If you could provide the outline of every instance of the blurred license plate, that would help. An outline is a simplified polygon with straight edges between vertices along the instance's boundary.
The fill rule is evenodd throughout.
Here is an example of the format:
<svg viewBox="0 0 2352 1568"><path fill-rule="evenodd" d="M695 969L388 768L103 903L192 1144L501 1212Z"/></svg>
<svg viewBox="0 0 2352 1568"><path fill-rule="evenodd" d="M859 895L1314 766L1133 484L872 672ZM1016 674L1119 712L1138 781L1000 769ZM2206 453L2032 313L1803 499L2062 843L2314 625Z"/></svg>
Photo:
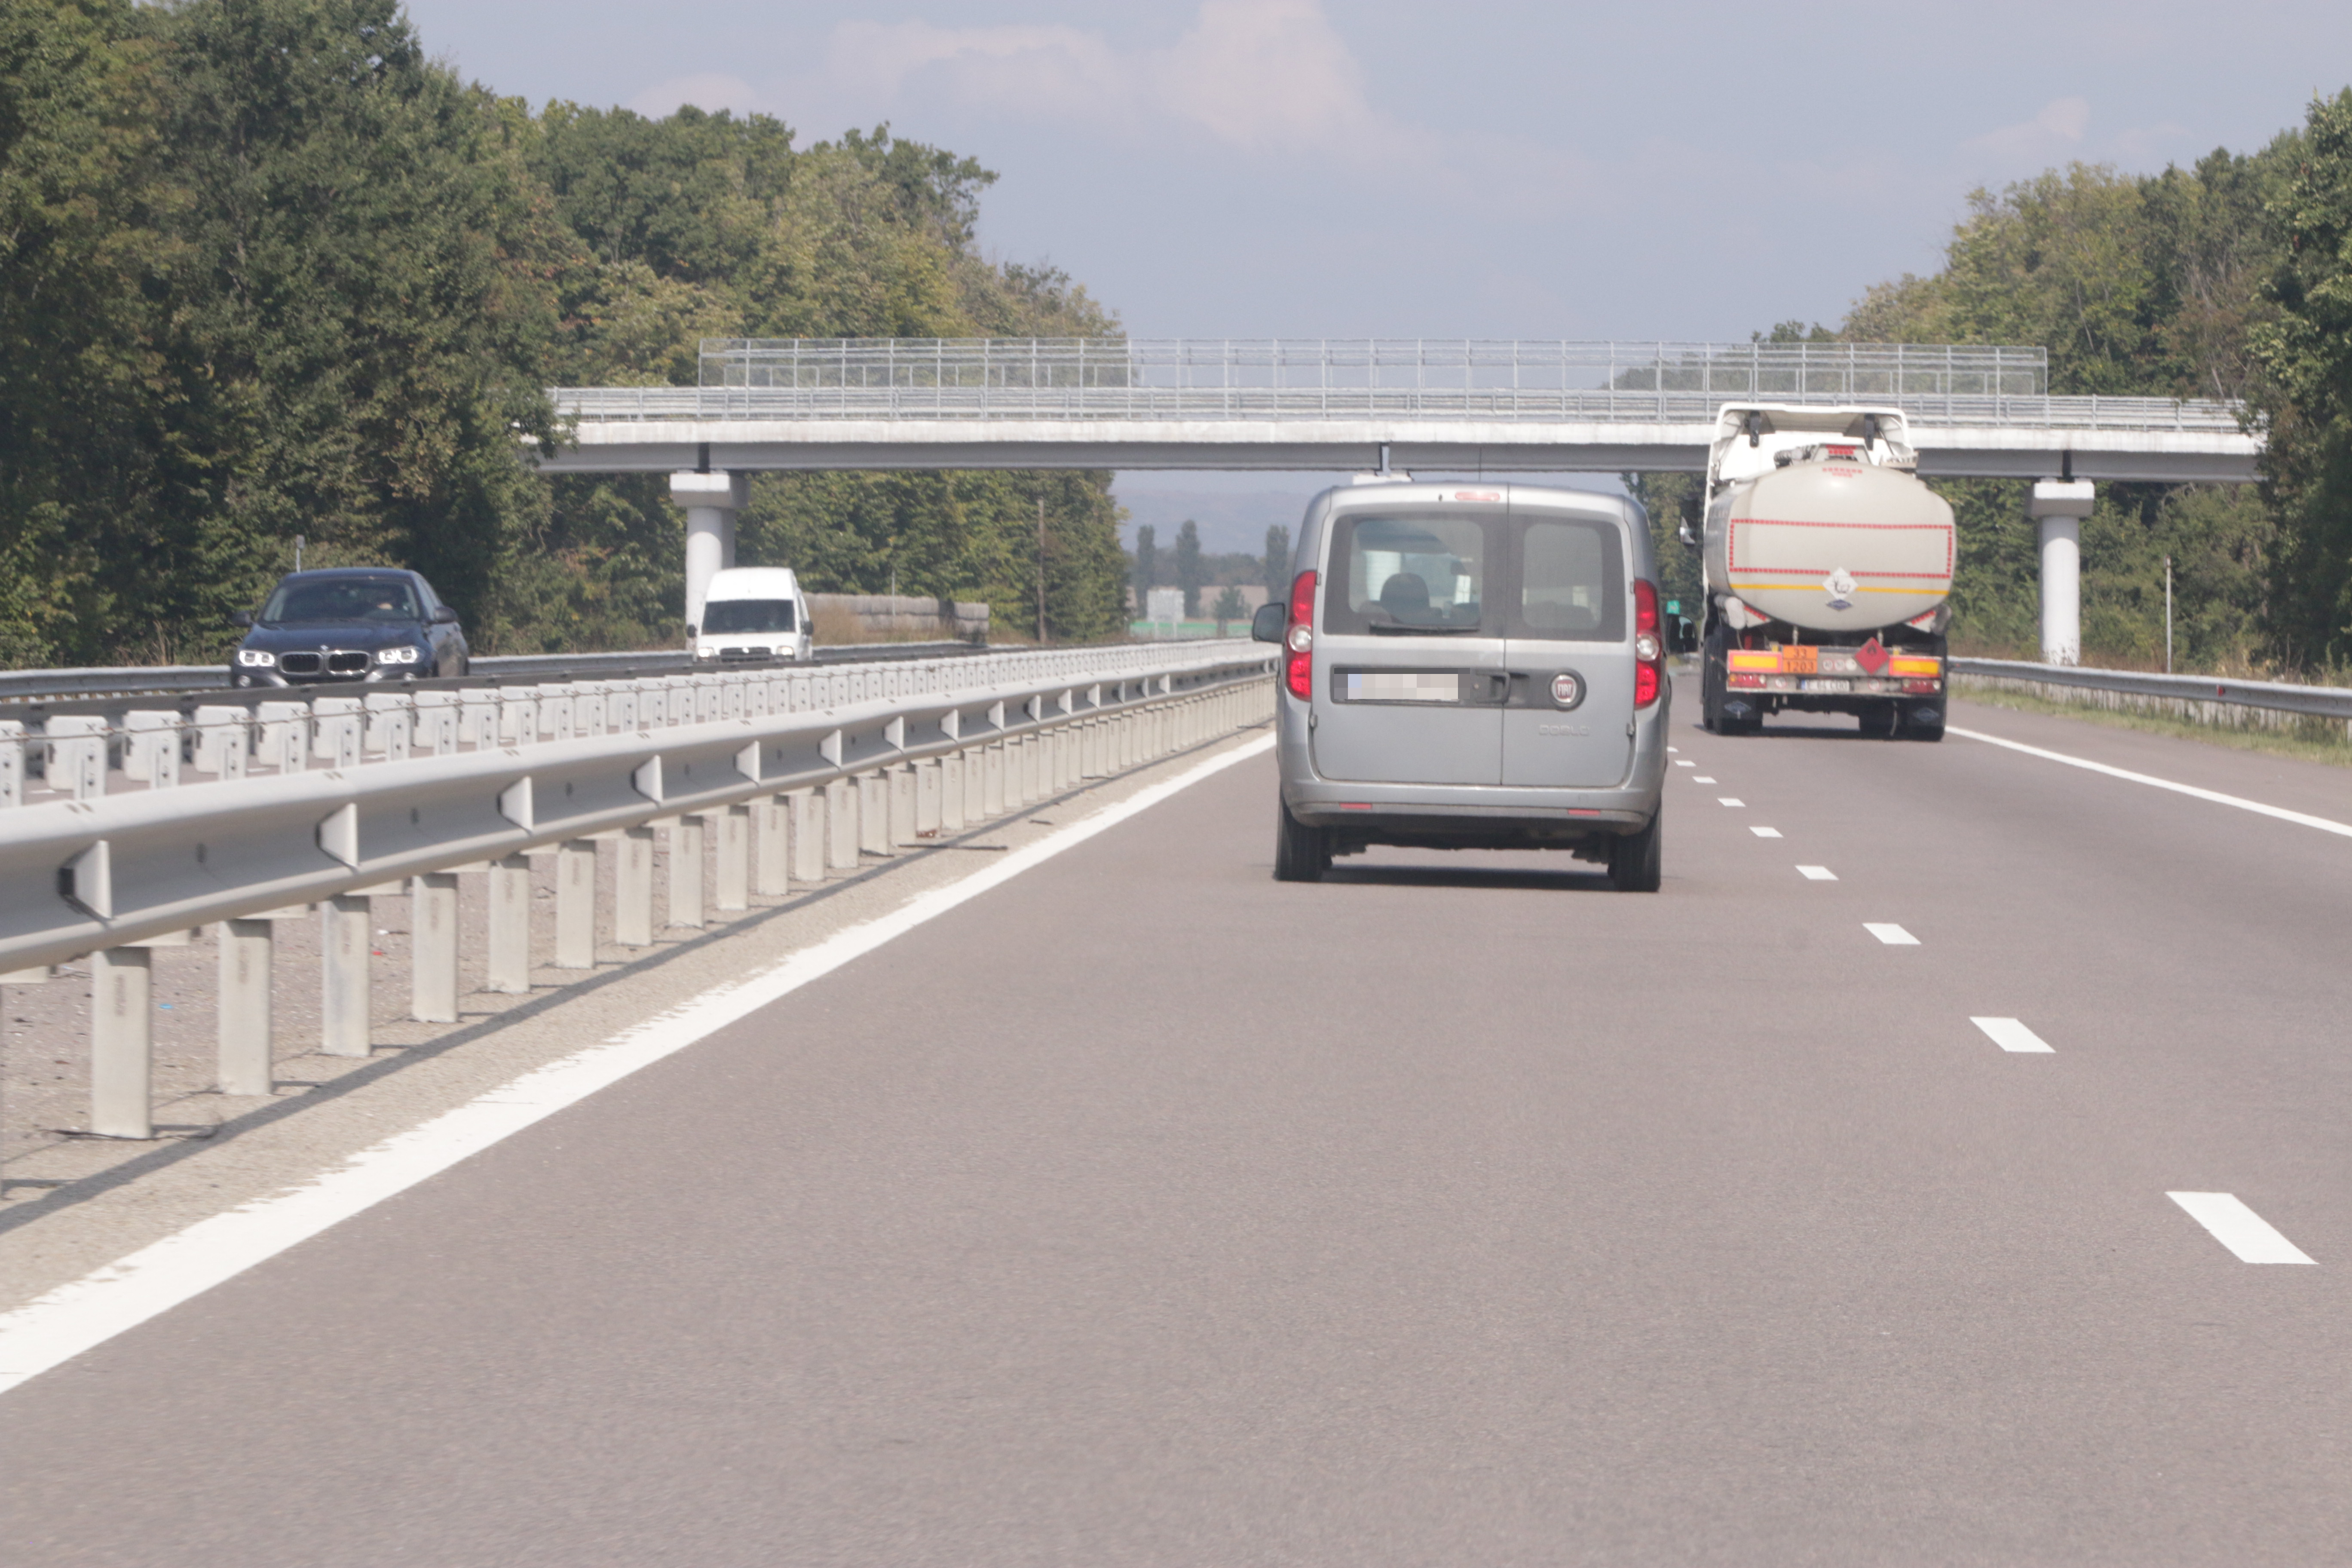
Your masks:
<svg viewBox="0 0 2352 1568"><path fill-rule="evenodd" d="M1352 672L1346 676L1347 700L1367 702L1456 703L1462 700L1460 675L1418 672Z"/></svg>
<svg viewBox="0 0 2352 1568"><path fill-rule="evenodd" d="M1852 683L1848 679L1833 678L1810 678L1801 680L1799 687L1800 691L1844 692L1852 690Z"/></svg>

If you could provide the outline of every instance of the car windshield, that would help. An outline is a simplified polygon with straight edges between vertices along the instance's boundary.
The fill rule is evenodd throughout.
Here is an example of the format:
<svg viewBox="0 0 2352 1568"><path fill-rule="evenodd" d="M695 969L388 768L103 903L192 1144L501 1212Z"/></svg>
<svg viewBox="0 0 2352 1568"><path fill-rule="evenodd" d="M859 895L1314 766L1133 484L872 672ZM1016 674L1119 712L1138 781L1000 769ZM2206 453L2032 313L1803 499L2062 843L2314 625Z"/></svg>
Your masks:
<svg viewBox="0 0 2352 1568"><path fill-rule="evenodd" d="M1412 517L1360 516L1344 520L1331 556L1334 580L1325 604L1330 629L1353 632L1416 629L1459 631L1476 629L1482 622L1487 531L1476 514Z"/></svg>
<svg viewBox="0 0 2352 1568"><path fill-rule="evenodd" d="M414 621L420 619L413 587L398 578L341 579L282 583L272 595L259 619L275 624L314 622Z"/></svg>
<svg viewBox="0 0 2352 1568"><path fill-rule="evenodd" d="M710 600L705 605L703 629L705 635L790 633L795 629L795 606L792 600L751 599Z"/></svg>

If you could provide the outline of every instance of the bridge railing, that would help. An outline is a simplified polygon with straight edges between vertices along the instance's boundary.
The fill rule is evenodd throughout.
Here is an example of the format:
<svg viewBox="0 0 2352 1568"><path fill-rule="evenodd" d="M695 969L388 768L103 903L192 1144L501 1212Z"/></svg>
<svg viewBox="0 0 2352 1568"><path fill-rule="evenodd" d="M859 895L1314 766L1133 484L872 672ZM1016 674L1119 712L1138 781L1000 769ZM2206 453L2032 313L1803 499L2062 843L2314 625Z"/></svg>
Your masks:
<svg viewBox="0 0 2352 1568"><path fill-rule="evenodd" d="M881 384L865 384L551 389L559 415L584 422L899 421L903 420L994 421L1287 422L1378 419L1407 421L1580 424L1706 426L1722 404L1747 394L1601 388L1319 386L1310 387ZM1769 399L1784 402L1877 402L1902 408L1918 429L1979 426L2238 434L2246 427L2242 409L2233 404L2156 398L1956 394L1775 394Z"/></svg>
<svg viewBox="0 0 2352 1568"><path fill-rule="evenodd" d="M2046 352L2039 347L1822 342L1803 343L1438 339L704 339L698 380L705 387L808 390L923 389L1064 391L1556 391L1686 392L1707 397L1856 398L1903 395L2037 395L2048 390Z"/></svg>
<svg viewBox="0 0 2352 1568"><path fill-rule="evenodd" d="M1235 641L1007 652L856 666L292 700L260 705L53 717L43 731L0 721L0 982L35 983L53 965L87 953L91 961L91 1131L150 1137L153 1011L146 1000L148 948L184 944L192 929L220 921L224 1091L268 1093L269 922L321 909L325 1053L368 1054L371 899L413 898L415 1017L455 1022L458 993L457 873L488 874L488 990L523 992L532 986L530 853L556 854L555 966L593 969L601 897L618 946L653 945L655 830L670 832L668 925L705 924L707 861L721 911L955 833L1074 786L1264 721L1271 709L1270 648ZM599 849L616 864L599 879Z"/></svg>

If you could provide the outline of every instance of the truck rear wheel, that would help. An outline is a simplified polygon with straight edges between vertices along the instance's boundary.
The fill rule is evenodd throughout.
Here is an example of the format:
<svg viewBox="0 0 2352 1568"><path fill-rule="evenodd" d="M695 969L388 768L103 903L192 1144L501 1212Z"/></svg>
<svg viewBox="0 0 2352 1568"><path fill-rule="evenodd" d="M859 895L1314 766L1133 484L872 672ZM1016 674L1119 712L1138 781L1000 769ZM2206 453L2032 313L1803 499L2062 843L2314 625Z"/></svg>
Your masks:
<svg viewBox="0 0 2352 1568"><path fill-rule="evenodd" d="M1609 872L1612 887L1620 892L1656 892L1662 884L1662 838L1663 800L1645 827L1633 834L1621 836L1612 843L1609 862Z"/></svg>
<svg viewBox="0 0 2352 1568"><path fill-rule="evenodd" d="M1727 658L1731 640L1727 627L1720 621L1707 633L1702 651L1702 727L1714 733L1726 736L1753 733L1761 729L1760 711L1747 719L1736 718L1728 712Z"/></svg>
<svg viewBox="0 0 2352 1568"><path fill-rule="evenodd" d="M1331 853L1328 831L1299 823L1277 796L1278 825L1274 872L1275 880L1309 882L1318 881L1330 865Z"/></svg>

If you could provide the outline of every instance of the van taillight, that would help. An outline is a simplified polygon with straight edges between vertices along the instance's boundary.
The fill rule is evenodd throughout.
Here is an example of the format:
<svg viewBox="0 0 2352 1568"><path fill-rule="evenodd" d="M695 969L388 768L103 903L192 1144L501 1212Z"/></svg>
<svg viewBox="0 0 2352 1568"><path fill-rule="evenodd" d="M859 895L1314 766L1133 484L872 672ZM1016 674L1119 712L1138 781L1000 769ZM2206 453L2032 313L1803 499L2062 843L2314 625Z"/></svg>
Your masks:
<svg viewBox="0 0 2352 1568"><path fill-rule="evenodd" d="M1285 637L1286 658L1286 685L1290 694L1304 700L1312 699L1313 606L1318 574L1312 570L1299 573L1294 581L1289 600L1289 618Z"/></svg>
<svg viewBox="0 0 2352 1568"><path fill-rule="evenodd" d="M1657 701L1664 688L1664 649L1656 585L1646 580L1634 581L1635 616L1634 646L1637 660L1635 699L1637 708L1648 707Z"/></svg>

